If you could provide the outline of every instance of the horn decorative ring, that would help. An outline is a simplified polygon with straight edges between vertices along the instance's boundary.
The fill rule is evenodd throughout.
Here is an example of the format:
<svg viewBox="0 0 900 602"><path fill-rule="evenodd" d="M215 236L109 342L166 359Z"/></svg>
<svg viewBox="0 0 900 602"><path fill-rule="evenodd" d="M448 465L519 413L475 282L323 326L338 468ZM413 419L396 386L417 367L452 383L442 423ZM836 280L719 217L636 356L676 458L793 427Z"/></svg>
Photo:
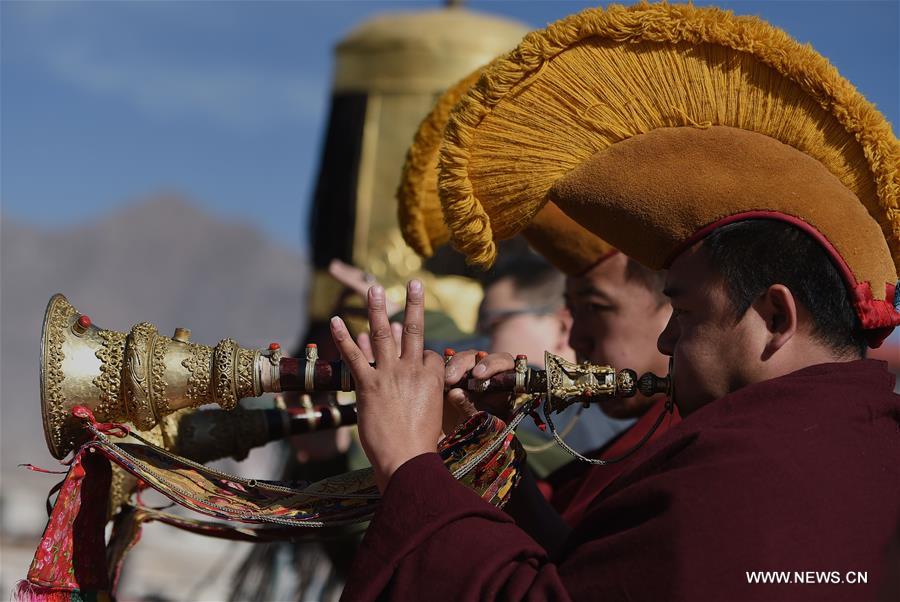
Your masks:
<svg viewBox="0 0 900 602"><path fill-rule="evenodd" d="M213 403L226 410L234 409L240 399L278 391L325 392L354 390L353 377L342 363L318 360L315 348L308 349L305 358L284 358L277 346L264 351L243 348L231 339L224 339L214 347L191 343L189 330L179 327L171 338L160 335L151 323L138 323L127 333L98 328L87 316L80 314L62 294L51 297L43 321L40 377L43 424L49 450L53 456L60 459L84 441L87 435L80 421L71 416L72 407L81 405L91 409L98 422L131 422L141 432L153 428L165 416L182 409ZM472 391L514 392L545 395L549 408L558 412L574 403L588 404L611 396L630 397L639 391L648 395L667 390L669 378L647 374L638 379L635 371L585 363L576 364L549 353L545 355L546 370L528 369L526 356L517 357L516 368L484 380L468 378L465 386ZM340 420L323 420L323 429L355 422L355 408L345 407ZM310 421L328 413L322 407L306 416ZM313 428L291 424L289 432L305 432ZM293 423L304 419L296 414L291 417Z"/></svg>

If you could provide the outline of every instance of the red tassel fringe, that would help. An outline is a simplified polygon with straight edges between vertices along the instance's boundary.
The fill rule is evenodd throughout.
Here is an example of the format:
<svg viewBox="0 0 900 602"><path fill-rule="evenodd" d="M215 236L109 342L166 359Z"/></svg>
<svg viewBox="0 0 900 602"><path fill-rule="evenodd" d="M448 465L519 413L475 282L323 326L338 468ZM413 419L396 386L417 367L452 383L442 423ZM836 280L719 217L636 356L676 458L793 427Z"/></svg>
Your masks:
<svg viewBox="0 0 900 602"><path fill-rule="evenodd" d="M76 591L47 587L36 585L26 580L22 580L17 583L16 588L13 594L13 599L17 602L77 602L83 599Z"/></svg>

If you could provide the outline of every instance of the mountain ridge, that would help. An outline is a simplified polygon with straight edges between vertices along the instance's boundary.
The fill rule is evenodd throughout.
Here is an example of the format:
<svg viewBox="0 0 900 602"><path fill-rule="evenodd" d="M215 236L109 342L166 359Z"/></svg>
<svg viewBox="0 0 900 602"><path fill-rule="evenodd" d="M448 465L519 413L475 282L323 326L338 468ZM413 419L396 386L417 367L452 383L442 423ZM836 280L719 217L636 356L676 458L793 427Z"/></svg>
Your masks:
<svg viewBox="0 0 900 602"><path fill-rule="evenodd" d="M264 347L271 341L279 341L287 349L299 339L305 326L308 261L302 253L271 239L254 226L213 215L179 194L150 196L112 211L101 218L67 228L35 226L19 219L0 216L0 300L0 470L6 484L27 487L36 482L39 491L47 488L44 480L24 478L17 464L53 465L42 436L38 385L40 328L46 303L56 291L65 294L72 304L103 328L127 331L137 322L148 321L156 325L161 333L170 334L177 325L192 329L194 341L211 344L229 336L245 346Z"/></svg>

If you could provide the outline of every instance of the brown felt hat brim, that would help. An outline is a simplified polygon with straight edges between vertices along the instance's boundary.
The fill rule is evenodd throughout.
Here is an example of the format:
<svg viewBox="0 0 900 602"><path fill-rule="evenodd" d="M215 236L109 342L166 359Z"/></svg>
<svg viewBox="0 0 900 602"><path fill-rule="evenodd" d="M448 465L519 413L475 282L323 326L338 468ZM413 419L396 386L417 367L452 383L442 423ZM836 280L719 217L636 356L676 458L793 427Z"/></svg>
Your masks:
<svg viewBox="0 0 900 602"><path fill-rule="evenodd" d="M886 286L898 279L882 229L850 190L814 158L767 136L724 125L705 128L691 127L660 128L600 150L552 186L549 196L568 215L630 256L652 268L664 268L680 248L706 226L736 215L783 217L795 223L804 224L826 240L842 270L852 274L851 288L858 282L871 282L874 299L885 300Z"/></svg>
<svg viewBox="0 0 900 602"><path fill-rule="evenodd" d="M577 223L552 202L548 202L538 213L530 224L523 230L522 235L534 249L558 269L568 275L575 276L581 275L603 259L616 252L615 248Z"/></svg>

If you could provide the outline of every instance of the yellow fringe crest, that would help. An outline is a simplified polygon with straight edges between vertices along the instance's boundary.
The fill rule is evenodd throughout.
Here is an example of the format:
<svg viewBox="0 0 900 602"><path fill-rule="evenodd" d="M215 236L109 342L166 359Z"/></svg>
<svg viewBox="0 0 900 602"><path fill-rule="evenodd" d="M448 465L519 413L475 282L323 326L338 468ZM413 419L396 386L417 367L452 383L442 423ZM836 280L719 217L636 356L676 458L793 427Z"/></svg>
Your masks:
<svg viewBox="0 0 900 602"><path fill-rule="evenodd" d="M398 207L398 219L403 237L407 244L422 257L432 257L435 248L448 242L450 235L444 223L437 190L437 160L444 129L452 108L477 80L484 68L479 68L443 93L430 113L421 123L408 150L397 193Z"/></svg>
<svg viewBox="0 0 900 602"><path fill-rule="evenodd" d="M494 61L451 112L440 153L439 194L453 244L475 265L490 266L496 254L495 240L511 237L523 229L540 210L553 183L601 148L660 127L726 125L763 133L816 158L856 194L885 233L896 266L900 265L900 144L887 121L821 54L760 19L710 7L642 3L635 6L585 10L527 35L516 50ZM615 95L605 96L604 89L615 89Z"/></svg>

